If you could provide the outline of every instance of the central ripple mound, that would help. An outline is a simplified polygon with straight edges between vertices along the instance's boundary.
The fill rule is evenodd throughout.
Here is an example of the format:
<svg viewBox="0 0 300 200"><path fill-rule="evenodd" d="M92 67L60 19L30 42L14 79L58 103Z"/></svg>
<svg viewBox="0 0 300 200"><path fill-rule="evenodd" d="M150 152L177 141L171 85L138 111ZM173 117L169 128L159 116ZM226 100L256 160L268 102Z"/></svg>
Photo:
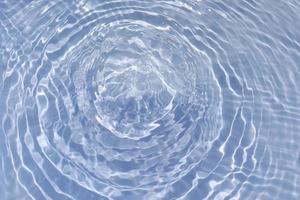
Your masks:
<svg viewBox="0 0 300 200"><path fill-rule="evenodd" d="M221 122L221 103L219 86L212 72L210 59L206 54L198 49L188 35L194 31L193 20L198 14L169 5L161 5L154 9L150 9L149 5L142 3L138 6L117 4L109 12L95 11L88 14L81 22L81 29L64 32L60 34L70 34L68 44L64 46L53 44L49 45L47 55L52 67L48 75L38 83L36 99L38 106L43 135L51 144L52 148L45 151L52 155L56 152L66 159L55 166L65 175L89 189L96 190L103 196L119 195L123 192L133 190L137 193L150 189L148 194L151 198L169 190L175 182L179 180L197 165L204 158L212 143L217 137ZM58 101L57 118L53 117L53 107L47 105ZM51 88L58 88L60 93L51 92ZM164 9L169 16L159 14Z"/></svg>
<svg viewBox="0 0 300 200"><path fill-rule="evenodd" d="M158 126L157 121L165 116L172 108L172 103L176 93L176 89L166 81L165 74L161 74L159 65L166 65L166 60L164 64L157 51L157 56L155 56L155 49L152 49L150 45L155 42L150 40L143 41L143 36L152 33L143 33L142 27L132 27L135 31L123 27L113 31L113 33L108 33L110 37L105 39L112 41L111 44L112 49L107 53L108 56L104 59L102 63L98 63L92 64L98 69L94 83L98 88L96 88L96 99L94 102L98 113L97 120L113 133L120 137L126 137L136 139L149 135L151 131ZM144 34L139 38L135 32L140 28L139 32Z"/></svg>

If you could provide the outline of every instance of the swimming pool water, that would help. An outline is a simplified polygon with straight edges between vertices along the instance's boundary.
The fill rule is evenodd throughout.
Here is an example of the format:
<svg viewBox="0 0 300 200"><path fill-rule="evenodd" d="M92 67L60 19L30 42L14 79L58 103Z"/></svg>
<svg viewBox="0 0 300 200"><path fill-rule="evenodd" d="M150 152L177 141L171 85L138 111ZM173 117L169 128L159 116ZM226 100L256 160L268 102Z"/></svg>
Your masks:
<svg viewBox="0 0 300 200"><path fill-rule="evenodd" d="M191 200L230 200L300 200L300 1L294 0L77 0L29 1L3 0L0 6L0 200L42 199L57 200L170 200L174 199Z"/></svg>

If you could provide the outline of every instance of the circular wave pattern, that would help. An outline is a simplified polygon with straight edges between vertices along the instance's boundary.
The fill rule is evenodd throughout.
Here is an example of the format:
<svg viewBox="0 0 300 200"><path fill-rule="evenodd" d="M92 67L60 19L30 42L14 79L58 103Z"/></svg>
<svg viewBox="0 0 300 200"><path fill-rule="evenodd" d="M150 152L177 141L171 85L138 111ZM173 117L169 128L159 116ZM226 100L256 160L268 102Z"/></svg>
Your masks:
<svg viewBox="0 0 300 200"><path fill-rule="evenodd" d="M8 62L1 72L0 103L2 127L0 131L1 163L0 171L10 167L22 187L15 190L24 190L31 199L232 199L268 199L271 191L277 191L275 199L298 199L300 171L292 168L292 175L286 171L286 165L300 161L299 157L285 160L281 157L296 149L277 150L276 146L296 146L290 141L300 141L295 133L299 126L289 126L291 118L297 123L300 119L298 112L299 98L285 96L288 87L292 91L297 91L296 77L298 73L296 61L299 57L300 44L296 41L297 27L278 31L270 30L269 25L281 23L278 19L286 19L286 24L291 23L289 17L278 11L278 16L273 15L277 7L285 5L292 11L299 9L299 5L290 0L287 4L275 4L262 12L264 2L242 1L225 2L215 1L114 1L74 1L31 2L25 6L21 3L13 6L8 2L2 3L7 10L0 9L0 41L6 41L6 47L0 47L2 58ZM280 140L278 124L285 127L292 140ZM276 187L274 182L286 183L282 176L294 176L294 183L287 182L285 190ZM288 68L271 68L280 65L280 60L291 60ZM278 74L289 74L289 81ZM2 185L14 184L5 179ZM263 13L261 18L251 13ZM273 141L266 144L272 135Z"/></svg>
<svg viewBox="0 0 300 200"><path fill-rule="evenodd" d="M37 92L36 99L40 122L44 135L48 140L53 137L52 145L64 158L68 158L74 164L84 166L83 169L108 191L112 190L152 189L163 190L166 184L171 184L190 171L201 159L216 137L220 121L220 101L218 87L212 76L209 58L190 44L187 38L181 34L179 21L159 15L152 11L146 12L146 6L134 9L130 9L121 4L106 14L95 15L93 25L88 21L82 25L82 29L89 29L61 55L56 57L63 47L48 52L48 57L51 61L51 68L37 85ZM61 91L51 94L51 85ZM54 108L55 102L59 102L61 110ZM70 131L68 136L64 135L66 128ZM82 169L74 168L80 174ZM100 192L105 189L93 188ZM87 188L92 187L84 183ZM59 79L59 84L54 81ZM96 11L101 12L100 8Z"/></svg>

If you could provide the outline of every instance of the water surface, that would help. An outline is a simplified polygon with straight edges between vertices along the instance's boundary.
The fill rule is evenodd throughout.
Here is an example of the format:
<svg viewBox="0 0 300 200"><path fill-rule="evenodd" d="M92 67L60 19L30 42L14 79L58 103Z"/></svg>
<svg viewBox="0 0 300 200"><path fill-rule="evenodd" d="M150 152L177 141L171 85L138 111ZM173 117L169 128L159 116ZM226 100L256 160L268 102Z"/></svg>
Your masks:
<svg viewBox="0 0 300 200"><path fill-rule="evenodd" d="M91 0L15 1L0 1L0 200L38 199L69 200L142 200L172 200L231 199L300 200L300 4L298 0L132 0Z"/></svg>

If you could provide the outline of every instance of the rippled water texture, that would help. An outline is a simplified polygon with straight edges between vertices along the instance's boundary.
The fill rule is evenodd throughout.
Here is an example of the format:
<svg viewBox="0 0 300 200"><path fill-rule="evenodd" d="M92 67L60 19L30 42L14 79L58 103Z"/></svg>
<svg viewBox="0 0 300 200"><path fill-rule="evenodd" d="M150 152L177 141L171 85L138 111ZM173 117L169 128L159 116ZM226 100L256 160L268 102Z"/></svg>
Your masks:
<svg viewBox="0 0 300 200"><path fill-rule="evenodd" d="M6 0L0 2L0 200L44 199L63 200L170 200L174 199L191 200L213 199L254 200L300 200L300 2L296 0L140 0L133 1L122 0L77 0L29 1Z"/></svg>

